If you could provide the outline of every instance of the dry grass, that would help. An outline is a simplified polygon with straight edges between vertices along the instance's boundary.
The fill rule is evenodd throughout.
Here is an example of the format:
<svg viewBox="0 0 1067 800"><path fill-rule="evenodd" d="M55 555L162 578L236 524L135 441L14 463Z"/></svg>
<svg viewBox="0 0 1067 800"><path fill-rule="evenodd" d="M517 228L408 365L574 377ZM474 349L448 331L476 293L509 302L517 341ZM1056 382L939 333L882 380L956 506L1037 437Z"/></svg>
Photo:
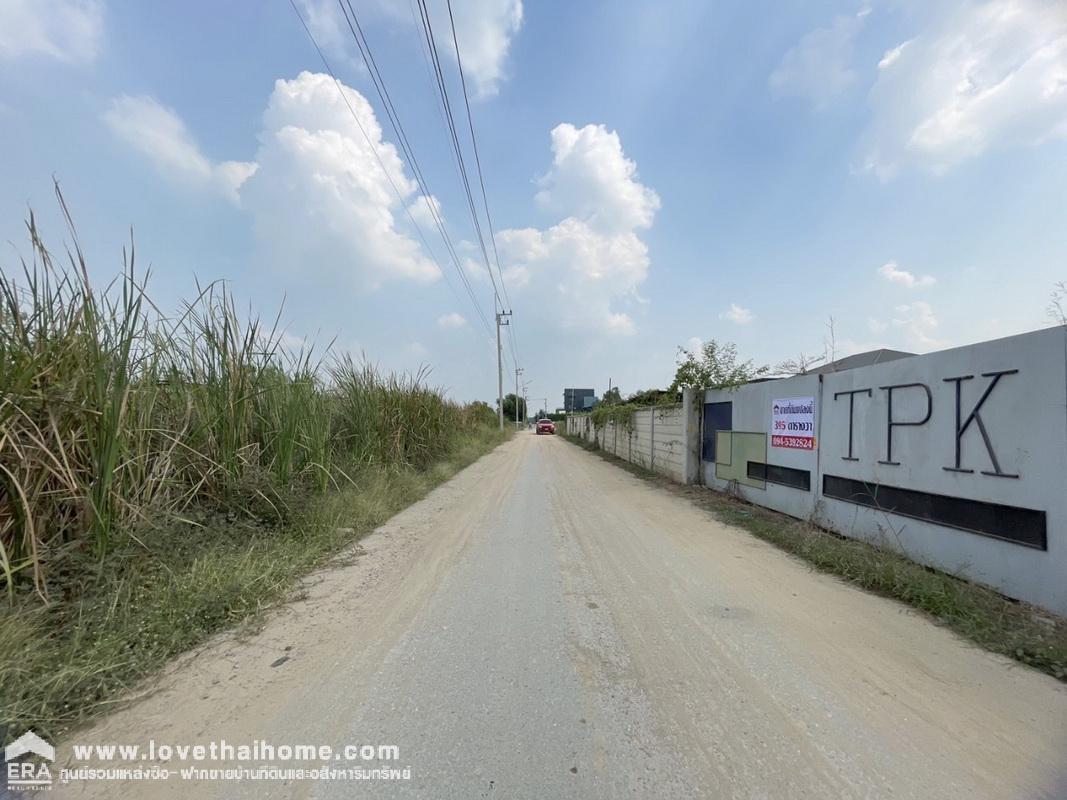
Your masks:
<svg viewBox="0 0 1067 800"><path fill-rule="evenodd" d="M52 736L111 700L168 658L285 596L297 578L350 541L377 525L500 441L495 416L483 402L461 407L427 382L428 374L392 375L350 358L284 350L278 325L239 313L227 289L214 284L200 290L177 316L167 317L150 301L131 246L124 254L124 273L102 292L93 286L68 214L70 245L61 263L48 251L32 214L27 224L32 258L0 273L0 650L0 720L15 736L28 726Z"/></svg>
<svg viewBox="0 0 1067 800"><path fill-rule="evenodd" d="M73 246L61 268L43 242L32 214L27 224L34 258L17 273L0 272L0 569L0 588L11 602L29 587L44 601L71 588L69 574L96 559L103 570L110 553L128 545L132 536L148 547L158 520L193 517L202 509L220 509L260 524L285 522L294 496L339 489L351 482L350 471L368 465L423 468L447 453L455 436L490 421L484 407L466 408L447 401L422 372L412 376L383 375L374 366L344 357L314 360L310 351L286 352L277 325L239 314L227 290L214 284L200 291L175 319L163 316L150 302L130 248L123 273L105 292L93 289L72 225Z"/></svg>

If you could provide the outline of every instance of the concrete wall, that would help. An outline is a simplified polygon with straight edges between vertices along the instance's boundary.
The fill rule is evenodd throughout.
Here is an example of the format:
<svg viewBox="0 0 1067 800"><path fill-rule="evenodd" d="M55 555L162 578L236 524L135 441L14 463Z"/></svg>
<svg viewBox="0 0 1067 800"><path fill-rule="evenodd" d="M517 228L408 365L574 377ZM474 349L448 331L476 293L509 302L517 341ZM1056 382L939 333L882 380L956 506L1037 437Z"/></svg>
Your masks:
<svg viewBox="0 0 1067 800"><path fill-rule="evenodd" d="M1064 329L1057 328L841 372L749 384L732 391L707 391L704 402L732 402L734 431L770 433L772 401L785 398L814 397L816 402L816 443L811 451L767 446L767 463L810 472L809 491L768 482L763 490L750 485L734 487L749 501L816 522L837 532L901 550L913 559L991 586L1004 593L1067 614L1067 342ZM942 521L955 502L963 514L978 513L987 529L980 532L971 524L947 524L893 511L928 501L938 506ZM872 490L851 497L881 497L890 490L898 500L873 507L824 494L827 478L841 486L841 479L861 482ZM1019 523L1018 509L1030 521L1044 513L1044 543L1015 541L1030 524ZM715 464L702 462L704 483L720 490L728 483L715 477ZM911 505L899 498L911 492Z"/></svg>
<svg viewBox="0 0 1067 800"><path fill-rule="evenodd" d="M733 431L769 434L771 402L776 399L818 395L820 383L818 375L806 375L788 379L749 384L734 391L711 391L706 393L705 402L733 402ZM766 450L769 463L811 471L812 491L804 492L794 488L771 483L761 490L746 486L736 487L741 495L750 501L799 518L807 518L813 513L817 487L816 474L817 451L773 448L768 441ZM719 489L726 489L729 483L715 478L715 464L703 461L704 485ZM819 419L822 404L816 403L816 418Z"/></svg>
<svg viewBox="0 0 1067 800"><path fill-rule="evenodd" d="M692 483L697 479L699 464L689 444L693 434L694 398L688 394L683 404L650 407L637 410L631 417L629 425L609 422L599 429L595 428L589 414L572 414L567 416L566 429L568 434L580 436L587 441L596 443L607 452L683 483Z"/></svg>

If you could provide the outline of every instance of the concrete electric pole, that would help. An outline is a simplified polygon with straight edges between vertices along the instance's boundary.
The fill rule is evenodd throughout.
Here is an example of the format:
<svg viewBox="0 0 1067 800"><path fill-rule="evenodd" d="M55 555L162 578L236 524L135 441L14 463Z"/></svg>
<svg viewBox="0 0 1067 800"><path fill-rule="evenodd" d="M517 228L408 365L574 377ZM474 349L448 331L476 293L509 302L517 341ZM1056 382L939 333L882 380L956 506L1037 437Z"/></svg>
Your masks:
<svg viewBox="0 0 1067 800"><path fill-rule="evenodd" d="M520 415L519 400L520 395L519 386L519 376L523 373L524 369L516 366L515 375L515 420L516 428L519 428L519 419Z"/></svg>
<svg viewBox="0 0 1067 800"><path fill-rule="evenodd" d="M503 388L502 357L501 334L501 327L511 324L509 320L503 318L511 316L511 312L505 312L501 311L496 313L496 327L497 349L498 373L498 414L499 430L503 431L504 427L503 404Z"/></svg>

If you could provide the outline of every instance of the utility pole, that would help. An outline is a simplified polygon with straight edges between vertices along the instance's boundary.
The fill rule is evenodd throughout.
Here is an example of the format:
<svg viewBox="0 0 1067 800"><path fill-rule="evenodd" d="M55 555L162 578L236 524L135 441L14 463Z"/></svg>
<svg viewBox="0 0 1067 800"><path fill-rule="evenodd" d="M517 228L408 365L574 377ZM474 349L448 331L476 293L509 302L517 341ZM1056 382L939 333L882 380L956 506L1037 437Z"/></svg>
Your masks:
<svg viewBox="0 0 1067 800"><path fill-rule="evenodd" d="M515 422L517 430L519 426L519 417L520 413L519 402L519 376L524 372L523 368L516 367L515 374Z"/></svg>
<svg viewBox="0 0 1067 800"><path fill-rule="evenodd" d="M505 312L501 311L496 313L496 327L497 349L498 373L498 414L499 430L503 431L504 427L503 406L503 388L502 357L501 334L501 326L505 326L510 324L509 320L503 318L511 316L511 312Z"/></svg>

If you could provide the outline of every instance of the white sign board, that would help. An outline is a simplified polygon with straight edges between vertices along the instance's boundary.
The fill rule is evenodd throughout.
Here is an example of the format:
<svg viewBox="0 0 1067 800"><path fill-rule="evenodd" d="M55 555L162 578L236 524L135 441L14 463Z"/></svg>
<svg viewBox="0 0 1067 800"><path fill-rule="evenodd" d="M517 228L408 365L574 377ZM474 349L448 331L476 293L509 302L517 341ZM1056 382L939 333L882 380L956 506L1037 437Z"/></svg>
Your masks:
<svg viewBox="0 0 1067 800"><path fill-rule="evenodd" d="M770 434L772 447L812 450L816 449L815 428L815 397L798 397L772 400Z"/></svg>

